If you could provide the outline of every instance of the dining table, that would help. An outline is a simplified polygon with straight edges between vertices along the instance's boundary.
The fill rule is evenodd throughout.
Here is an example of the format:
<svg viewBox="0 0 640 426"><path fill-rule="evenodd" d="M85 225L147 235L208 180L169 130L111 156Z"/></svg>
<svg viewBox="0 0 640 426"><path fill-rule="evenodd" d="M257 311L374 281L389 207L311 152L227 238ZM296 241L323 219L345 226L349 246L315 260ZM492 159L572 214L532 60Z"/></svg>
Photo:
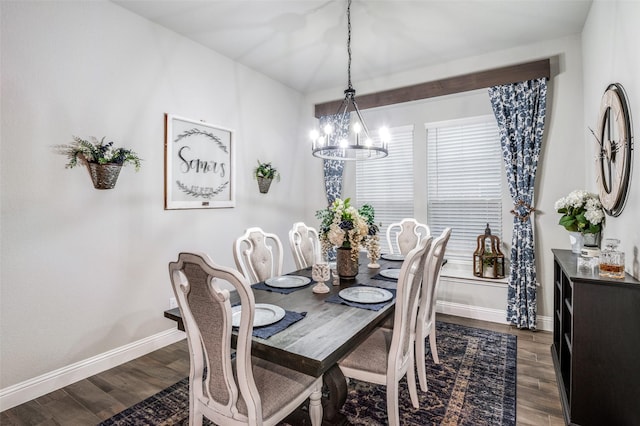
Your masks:
<svg viewBox="0 0 640 426"><path fill-rule="evenodd" d="M308 277L311 282L305 286L284 294L276 288L271 289L263 283L252 284L256 304L267 304L279 306L285 310L304 314L302 318L286 328L267 338L252 337L252 355L315 377L323 376L323 425L338 425L346 423L346 418L339 412L347 396L347 383L338 366L338 361L361 343L394 312L396 280L387 276L381 276L379 272L389 269L400 269L403 260L378 259L379 268L369 268L366 253L361 251L358 272L354 278L326 282L329 293L313 293L312 267L290 272L287 276ZM340 291L357 286L377 287L393 292L394 298L381 304L354 304L343 300L339 295ZM165 317L178 321L178 329L185 330L179 308L164 311ZM239 301L234 292L231 296L232 305ZM234 332L231 343L235 347L236 341Z"/></svg>

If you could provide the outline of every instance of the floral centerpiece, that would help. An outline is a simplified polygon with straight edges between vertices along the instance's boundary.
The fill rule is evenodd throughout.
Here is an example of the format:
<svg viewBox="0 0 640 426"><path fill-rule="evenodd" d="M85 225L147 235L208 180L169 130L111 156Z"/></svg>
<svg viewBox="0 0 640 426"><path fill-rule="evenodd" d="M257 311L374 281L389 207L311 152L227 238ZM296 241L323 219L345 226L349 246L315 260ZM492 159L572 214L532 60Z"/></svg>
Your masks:
<svg viewBox="0 0 640 426"><path fill-rule="evenodd" d="M563 215L558 222L568 231L573 232L579 232L583 234L596 234L601 232L605 217L602 205L597 195L583 190L575 190L567 196L556 201L554 208Z"/></svg>
<svg viewBox="0 0 640 426"><path fill-rule="evenodd" d="M346 248L351 249L351 258L356 261L359 256L360 247L366 243L367 238L376 235L379 229L378 225L374 224L374 209L370 204L364 204L359 210L350 205L350 197L344 200L336 199L327 209L316 211L316 217L322 221L319 228L319 236L323 251L326 254L331 247Z"/></svg>

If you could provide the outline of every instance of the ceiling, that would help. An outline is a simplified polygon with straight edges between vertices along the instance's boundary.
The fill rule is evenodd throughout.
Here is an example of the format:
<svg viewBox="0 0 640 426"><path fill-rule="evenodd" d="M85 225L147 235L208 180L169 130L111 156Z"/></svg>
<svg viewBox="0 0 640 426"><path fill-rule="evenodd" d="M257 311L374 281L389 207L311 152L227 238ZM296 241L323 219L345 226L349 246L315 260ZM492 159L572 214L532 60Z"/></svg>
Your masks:
<svg viewBox="0 0 640 426"><path fill-rule="evenodd" d="M367 80L541 41L581 33L592 0L354 0L351 9L352 37L352 81L357 90L357 80ZM303 93L308 93L347 85L347 33L346 0L110 0L122 7L178 33Z"/></svg>

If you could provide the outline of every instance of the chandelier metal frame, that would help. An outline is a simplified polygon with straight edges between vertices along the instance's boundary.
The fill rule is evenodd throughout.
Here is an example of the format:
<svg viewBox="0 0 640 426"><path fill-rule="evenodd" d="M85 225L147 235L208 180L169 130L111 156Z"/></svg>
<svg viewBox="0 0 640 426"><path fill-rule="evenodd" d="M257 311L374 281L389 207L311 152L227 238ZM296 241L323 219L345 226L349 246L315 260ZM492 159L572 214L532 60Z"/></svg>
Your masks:
<svg viewBox="0 0 640 426"><path fill-rule="evenodd" d="M378 143L373 141L355 100L356 92L352 85L351 78L351 64L352 60L351 41L351 0L347 0L347 21L348 33L347 42L348 64L347 70L348 78L348 86L344 93L345 97L337 111L336 115L338 119L334 125L325 126L323 135L316 131L312 132L312 155L319 158L342 160L359 160L384 158L388 156L388 135L385 130L381 132L381 139ZM354 135L352 142L348 139L350 132L347 130L347 134L334 134L334 130L340 132L351 127ZM350 126L351 116L350 111L355 112L355 122Z"/></svg>

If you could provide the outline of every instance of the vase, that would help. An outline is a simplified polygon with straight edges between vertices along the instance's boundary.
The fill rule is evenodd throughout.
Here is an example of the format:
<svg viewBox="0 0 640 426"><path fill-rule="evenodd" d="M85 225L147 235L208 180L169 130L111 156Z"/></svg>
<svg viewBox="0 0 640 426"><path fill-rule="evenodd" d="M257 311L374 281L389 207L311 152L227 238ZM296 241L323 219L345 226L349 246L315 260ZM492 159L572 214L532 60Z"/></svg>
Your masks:
<svg viewBox="0 0 640 426"><path fill-rule="evenodd" d="M583 241L582 234L579 232L569 232L569 240L571 245L571 249L573 253L581 254L581 248L582 250Z"/></svg>
<svg viewBox="0 0 640 426"><path fill-rule="evenodd" d="M259 189L260 193L268 193L272 180L267 178L261 177L257 177Z"/></svg>
<svg viewBox="0 0 640 426"><path fill-rule="evenodd" d="M599 232L597 233L586 233L582 234L583 242L583 246L588 247L599 247L600 245L600 234Z"/></svg>
<svg viewBox="0 0 640 426"><path fill-rule="evenodd" d="M342 279L354 279L358 273L359 268L358 259L354 260L351 256L351 248L345 248L341 247L337 249L337 253L336 266L338 275Z"/></svg>
<svg viewBox="0 0 640 426"><path fill-rule="evenodd" d="M94 187L97 189L112 189L116 184L122 165L118 164L107 164L89 163L90 172Z"/></svg>

